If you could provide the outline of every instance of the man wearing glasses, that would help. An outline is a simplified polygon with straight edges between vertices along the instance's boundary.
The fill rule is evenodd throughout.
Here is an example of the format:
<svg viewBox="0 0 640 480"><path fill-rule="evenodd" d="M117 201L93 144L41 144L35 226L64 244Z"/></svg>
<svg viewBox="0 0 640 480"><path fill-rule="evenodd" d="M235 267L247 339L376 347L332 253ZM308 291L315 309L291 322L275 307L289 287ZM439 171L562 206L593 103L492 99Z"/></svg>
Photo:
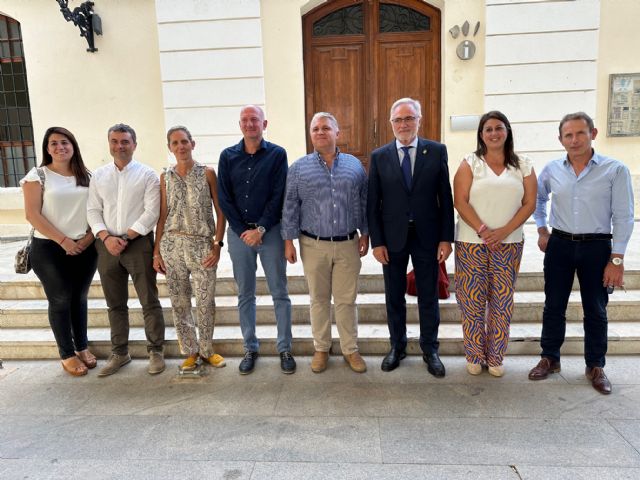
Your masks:
<svg viewBox="0 0 640 480"><path fill-rule="evenodd" d="M419 102L410 98L402 98L393 103L390 112L390 119L395 138L392 142L374 151L371 157L367 208L370 238L374 256L383 266L388 327L390 334L390 350L381 364L382 371L394 371L406 355L407 338L406 331L406 305L405 298L407 265L410 256L416 275L420 328L420 346L429 372L436 377L444 377L445 369L438 355L439 308L437 294L438 263L446 260L452 251L451 243L454 238L454 225L453 204L447 161L447 151L445 145L417 137L421 118L421 107Z"/></svg>

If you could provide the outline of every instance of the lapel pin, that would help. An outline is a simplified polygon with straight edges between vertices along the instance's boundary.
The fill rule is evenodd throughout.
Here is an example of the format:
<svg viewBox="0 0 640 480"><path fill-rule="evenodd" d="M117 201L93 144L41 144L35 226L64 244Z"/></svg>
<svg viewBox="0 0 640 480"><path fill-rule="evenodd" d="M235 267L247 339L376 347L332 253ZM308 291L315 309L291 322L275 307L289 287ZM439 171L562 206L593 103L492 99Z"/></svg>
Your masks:
<svg viewBox="0 0 640 480"><path fill-rule="evenodd" d="M427 152L427 149L425 149L427 148L423 149L422 153L424 156Z"/></svg>

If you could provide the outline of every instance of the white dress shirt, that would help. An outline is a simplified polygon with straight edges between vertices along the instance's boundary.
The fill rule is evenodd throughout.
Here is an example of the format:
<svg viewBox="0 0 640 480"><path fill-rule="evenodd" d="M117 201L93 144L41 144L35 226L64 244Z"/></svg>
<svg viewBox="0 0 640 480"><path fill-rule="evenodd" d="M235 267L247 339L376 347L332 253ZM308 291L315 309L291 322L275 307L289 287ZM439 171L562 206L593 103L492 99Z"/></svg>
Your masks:
<svg viewBox="0 0 640 480"><path fill-rule="evenodd" d="M412 147L408 151L410 156L411 164L411 171L413 176L415 169L415 165L417 153L418 137L416 136L412 142L408 145L404 145L396 139L396 148L398 153L400 165L401 167L404 156L404 150L401 149L404 147Z"/></svg>
<svg viewBox="0 0 640 480"><path fill-rule="evenodd" d="M113 235L124 235L129 228L142 235L148 234L155 226L159 217L160 203L160 196L159 177L151 168L132 159L125 168L119 170L114 163L100 167L93 173L90 183L87 210L88 221L95 235L104 229Z"/></svg>

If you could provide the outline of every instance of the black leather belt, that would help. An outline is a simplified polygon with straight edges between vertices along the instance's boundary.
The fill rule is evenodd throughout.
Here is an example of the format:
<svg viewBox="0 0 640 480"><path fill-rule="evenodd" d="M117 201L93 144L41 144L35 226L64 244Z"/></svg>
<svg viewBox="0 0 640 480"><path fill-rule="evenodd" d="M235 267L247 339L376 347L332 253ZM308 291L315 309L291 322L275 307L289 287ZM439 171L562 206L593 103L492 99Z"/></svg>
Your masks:
<svg viewBox="0 0 640 480"><path fill-rule="evenodd" d="M303 235L316 240L336 242L351 240L357 235L357 231L352 232L347 235L341 236L325 237L321 237L310 233L305 231L299 232Z"/></svg>
<svg viewBox="0 0 640 480"><path fill-rule="evenodd" d="M583 241L603 240L607 240L612 239L612 234L596 233L573 234L566 232L553 228L552 231L552 235L565 239L578 242Z"/></svg>

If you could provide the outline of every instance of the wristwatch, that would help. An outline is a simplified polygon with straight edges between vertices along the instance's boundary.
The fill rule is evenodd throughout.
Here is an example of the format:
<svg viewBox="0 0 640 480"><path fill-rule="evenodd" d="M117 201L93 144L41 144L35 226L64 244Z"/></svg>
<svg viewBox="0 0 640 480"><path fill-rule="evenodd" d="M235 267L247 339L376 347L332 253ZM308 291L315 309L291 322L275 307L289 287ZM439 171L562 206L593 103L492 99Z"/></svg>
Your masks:
<svg viewBox="0 0 640 480"><path fill-rule="evenodd" d="M224 242L222 240L218 241L213 240L215 241L212 242L214 246L215 245L222 247L224 246Z"/></svg>
<svg viewBox="0 0 640 480"><path fill-rule="evenodd" d="M258 232L262 235L264 235L266 231L265 227L258 225L257 228Z"/></svg>
<svg viewBox="0 0 640 480"><path fill-rule="evenodd" d="M619 257L614 257L610 259L610 261L611 263L616 266L619 266L623 264L623 259Z"/></svg>

